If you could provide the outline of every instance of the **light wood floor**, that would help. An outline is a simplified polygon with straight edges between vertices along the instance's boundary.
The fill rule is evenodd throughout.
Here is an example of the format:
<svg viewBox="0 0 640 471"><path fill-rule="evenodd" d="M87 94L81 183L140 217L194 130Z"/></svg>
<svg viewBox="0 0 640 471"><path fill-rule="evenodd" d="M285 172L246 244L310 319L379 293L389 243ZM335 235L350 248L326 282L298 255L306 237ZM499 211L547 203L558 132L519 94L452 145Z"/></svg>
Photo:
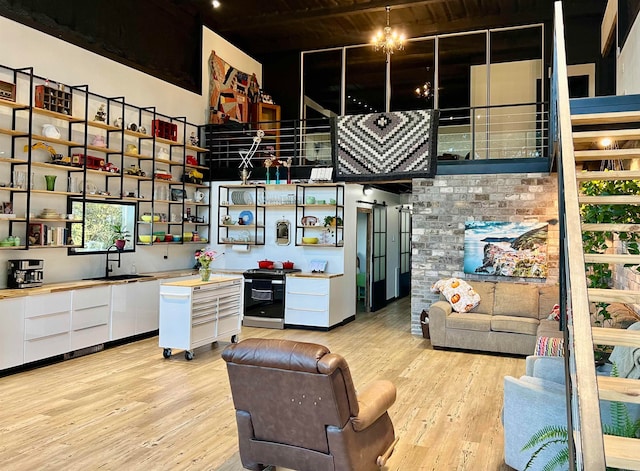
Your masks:
<svg viewBox="0 0 640 471"><path fill-rule="evenodd" d="M242 469L237 449L236 426L225 365L220 355L227 342L195 349L195 360L187 362L181 351L166 361L154 337L79 358L0 378L0 470L172 470L205 470L238 471ZM523 375L524 359L432 349L428 341L409 333L410 305L406 298L376 313L358 315L357 321L329 332L244 328L241 337L287 338L324 344L347 359L356 386L377 378L387 378L398 387L398 399L390 411L400 442L385 469L406 471L425 470L510 471L503 461L503 433L500 421L503 375Z"/></svg>

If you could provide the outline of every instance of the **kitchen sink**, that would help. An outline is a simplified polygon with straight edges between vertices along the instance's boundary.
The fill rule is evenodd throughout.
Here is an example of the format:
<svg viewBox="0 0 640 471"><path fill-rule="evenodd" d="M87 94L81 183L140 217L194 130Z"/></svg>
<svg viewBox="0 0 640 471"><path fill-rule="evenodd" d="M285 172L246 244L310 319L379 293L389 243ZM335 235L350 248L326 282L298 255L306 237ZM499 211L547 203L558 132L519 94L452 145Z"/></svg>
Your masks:
<svg viewBox="0 0 640 471"><path fill-rule="evenodd" d="M128 274L122 274L120 275L105 276L99 277L89 278L85 278L85 280L108 281L112 281L133 280L146 278L153 277L150 275Z"/></svg>

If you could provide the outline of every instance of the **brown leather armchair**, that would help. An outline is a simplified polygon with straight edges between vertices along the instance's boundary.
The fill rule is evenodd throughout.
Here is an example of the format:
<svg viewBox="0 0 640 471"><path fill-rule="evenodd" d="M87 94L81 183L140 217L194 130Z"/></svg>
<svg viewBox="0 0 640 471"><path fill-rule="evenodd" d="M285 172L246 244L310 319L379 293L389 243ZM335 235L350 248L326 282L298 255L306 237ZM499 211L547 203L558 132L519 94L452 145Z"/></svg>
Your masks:
<svg viewBox="0 0 640 471"><path fill-rule="evenodd" d="M246 469L260 471L271 465L303 471L359 471L374 470L383 465L392 452L396 442L393 425L386 410L395 402L396 388L390 381L375 381L359 392L354 388L348 366L344 358L317 344L273 339L249 339L228 346L221 354L227 365L236 414L241 462Z"/></svg>

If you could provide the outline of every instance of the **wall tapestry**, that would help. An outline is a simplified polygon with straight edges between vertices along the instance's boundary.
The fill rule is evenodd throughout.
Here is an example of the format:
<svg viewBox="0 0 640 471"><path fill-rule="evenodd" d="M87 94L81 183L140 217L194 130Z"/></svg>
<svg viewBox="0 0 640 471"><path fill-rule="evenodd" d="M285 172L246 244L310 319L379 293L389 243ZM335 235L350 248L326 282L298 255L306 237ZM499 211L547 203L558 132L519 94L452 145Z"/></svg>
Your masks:
<svg viewBox="0 0 640 471"><path fill-rule="evenodd" d="M470 274L536 278L547 278L547 239L548 223L510 222L481 222L473 221L465 223L464 258L464 272Z"/></svg>
<svg viewBox="0 0 640 471"><path fill-rule="evenodd" d="M250 75L233 67L212 51L209 61L210 115L209 123L218 124L231 120L242 122L248 122L249 116L249 105L259 99L259 85L255 74Z"/></svg>
<svg viewBox="0 0 640 471"><path fill-rule="evenodd" d="M396 180L417 177L433 177L436 172L436 143L438 116L438 110L416 110L410 111L341 116L337 118L336 129L337 140L336 179L346 181Z"/></svg>

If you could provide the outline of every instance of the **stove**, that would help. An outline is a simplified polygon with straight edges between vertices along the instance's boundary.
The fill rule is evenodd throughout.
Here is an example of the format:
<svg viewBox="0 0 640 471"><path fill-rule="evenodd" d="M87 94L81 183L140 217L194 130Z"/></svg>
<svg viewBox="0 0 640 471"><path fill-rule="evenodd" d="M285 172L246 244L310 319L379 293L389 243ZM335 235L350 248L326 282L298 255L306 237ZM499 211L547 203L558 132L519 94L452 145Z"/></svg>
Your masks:
<svg viewBox="0 0 640 471"><path fill-rule="evenodd" d="M255 268L244 271L244 309L243 326L260 327L280 329L284 329L285 297L286 274L301 272L301 269L268 269Z"/></svg>
<svg viewBox="0 0 640 471"><path fill-rule="evenodd" d="M287 274L300 272L302 269L275 269L257 268L246 270L243 274L245 278L258 279L284 279Z"/></svg>

